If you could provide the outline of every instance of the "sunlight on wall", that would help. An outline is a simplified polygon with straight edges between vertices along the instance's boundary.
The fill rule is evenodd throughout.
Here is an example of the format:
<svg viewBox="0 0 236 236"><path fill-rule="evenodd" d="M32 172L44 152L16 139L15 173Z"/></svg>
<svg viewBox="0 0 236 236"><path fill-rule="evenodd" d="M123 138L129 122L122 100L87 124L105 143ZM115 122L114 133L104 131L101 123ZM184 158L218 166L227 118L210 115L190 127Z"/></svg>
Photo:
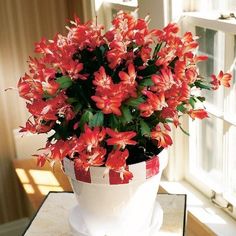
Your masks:
<svg viewBox="0 0 236 236"><path fill-rule="evenodd" d="M54 175L51 171L41 170L35 170L31 169L27 171L23 169L19 168L16 168L16 171L19 178L27 194L35 194L39 191L41 195L47 195L49 191L61 191L65 190L60 186L60 184Z"/></svg>
<svg viewBox="0 0 236 236"><path fill-rule="evenodd" d="M35 184L40 185L58 186L60 185L59 183L51 171L39 170L29 170L29 173L33 179L35 183Z"/></svg>
<svg viewBox="0 0 236 236"><path fill-rule="evenodd" d="M26 184L28 183L24 184L23 183L24 190L25 190L27 194L35 194L35 191L31 184Z"/></svg>
<svg viewBox="0 0 236 236"><path fill-rule="evenodd" d="M19 178L22 183L29 183L30 182L29 178L28 178L26 173L24 169L16 168L15 171L16 171Z"/></svg>

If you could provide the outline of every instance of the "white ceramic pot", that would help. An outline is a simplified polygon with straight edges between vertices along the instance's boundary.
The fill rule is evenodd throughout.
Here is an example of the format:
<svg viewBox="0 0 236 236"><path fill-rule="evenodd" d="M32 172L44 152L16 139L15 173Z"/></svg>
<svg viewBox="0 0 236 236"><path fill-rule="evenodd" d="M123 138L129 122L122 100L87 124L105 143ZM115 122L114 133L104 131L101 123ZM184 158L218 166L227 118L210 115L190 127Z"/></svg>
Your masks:
<svg viewBox="0 0 236 236"><path fill-rule="evenodd" d="M66 158L63 161L64 171L69 178L79 205L80 212L89 236L126 236L135 235L134 232L139 232L143 231L149 227L152 219L154 205L162 172L167 163L167 152L163 150L159 156L160 157L155 157L145 162L129 165L128 168L133 174L133 179L128 183L122 183L117 173L111 173L103 178L105 167L91 167L89 171L76 170L74 166L74 162Z"/></svg>

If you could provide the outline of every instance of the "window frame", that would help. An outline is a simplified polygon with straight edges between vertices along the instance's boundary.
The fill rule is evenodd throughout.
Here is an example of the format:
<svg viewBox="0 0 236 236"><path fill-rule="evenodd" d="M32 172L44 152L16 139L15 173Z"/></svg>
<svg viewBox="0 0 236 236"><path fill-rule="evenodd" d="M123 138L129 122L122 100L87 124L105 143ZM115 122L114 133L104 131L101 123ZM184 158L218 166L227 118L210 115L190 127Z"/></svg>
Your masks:
<svg viewBox="0 0 236 236"><path fill-rule="evenodd" d="M236 24L235 20L221 20L217 19L219 14L215 13L206 15L206 14L199 12L192 12L183 14L180 20L181 28L184 31L192 31L195 35L195 27L197 26L214 30L224 32L224 48L225 48L223 57L224 63L222 70L226 71L230 69L232 72L232 68L231 64L235 57L234 53L234 43L235 45L234 37L236 34ZM190 173L189 161L190 161L188 153L185 158L187 160L184 171L184 178L195 187L209 198L211 198L214 203L225 207L221 207L231 215L235 218L236 216L236 199L232 199L232 197L220 189L215 188L214 186L210 186L206 184L201 180L197 178L194 174ZM206 103L206 108L210 114L218 118L223 120L224 127L227 124L236 126L236 120L231 118L229 114L220 113L215 111L213 107ZM224 180L227 184L228 179L227 178L228 159L225 148L228 141L228 135L225 135L223 139L223 168ZM224 89L224 108L225 106L228 112L230 104L227 98L229 91L226 89ZM196 129L194 130L188 123L188 129L190 132L192 137L196 137L197 133ZM190 142L185 140L185 143L181 143L185 147L191 148Z"/></svg>

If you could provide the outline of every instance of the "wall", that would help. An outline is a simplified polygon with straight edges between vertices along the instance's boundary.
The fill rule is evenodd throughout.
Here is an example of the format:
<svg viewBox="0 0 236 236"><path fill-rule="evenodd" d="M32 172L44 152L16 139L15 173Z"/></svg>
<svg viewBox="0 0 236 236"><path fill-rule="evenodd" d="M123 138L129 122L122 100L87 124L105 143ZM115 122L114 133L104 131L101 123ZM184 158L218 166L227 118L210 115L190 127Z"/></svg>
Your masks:
<svg viewBox="0 0 236 236"><path fill-rule="evenodd" d="M75 13L83 18L83 11L82 0L0 0L0 90L0 181L0 223L2 223L19 218L27 214L24 204L23 194L15 175L11 161L15 158L15 154L12 130L20 125L24 125L28 115L24 106L24 102L19 98L16 90L10 90L5 93L4 89L10 87L16 87L17 82L21 75L27 70L27 66L26 62L29 55L33 56L34 42L39 41L43 35L51 39L56 32L65 32L66 19L71 18Z"/></svg>

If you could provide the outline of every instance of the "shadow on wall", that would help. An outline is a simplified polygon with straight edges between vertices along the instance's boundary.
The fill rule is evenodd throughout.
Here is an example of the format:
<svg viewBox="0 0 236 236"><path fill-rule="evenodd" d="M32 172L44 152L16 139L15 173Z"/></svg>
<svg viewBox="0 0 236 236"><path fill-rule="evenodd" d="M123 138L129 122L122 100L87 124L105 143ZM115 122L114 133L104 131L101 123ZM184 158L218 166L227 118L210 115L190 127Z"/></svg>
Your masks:
<svg viewBox="0 0 236 236"><path fill-rule="evenodd" d="M83 11L82 0L17 0L0 1L0 23L1 29L0 46L0 111L1 115L0 120L0 224L23 217L28 215L27 206L27 201L24 200L24 194L18 183L11 161L15 159L14 139L11 131L20 125L23 125L28 115L21 100L15 91L4 93L4 89L10 87L16 87L18 80L26 70L26 63L29 55L33 56L34 41L39 41L42 36L51 38L56 32L61 32L65 31L66 18L72 18L75 13L83 20Z"/></svg>

